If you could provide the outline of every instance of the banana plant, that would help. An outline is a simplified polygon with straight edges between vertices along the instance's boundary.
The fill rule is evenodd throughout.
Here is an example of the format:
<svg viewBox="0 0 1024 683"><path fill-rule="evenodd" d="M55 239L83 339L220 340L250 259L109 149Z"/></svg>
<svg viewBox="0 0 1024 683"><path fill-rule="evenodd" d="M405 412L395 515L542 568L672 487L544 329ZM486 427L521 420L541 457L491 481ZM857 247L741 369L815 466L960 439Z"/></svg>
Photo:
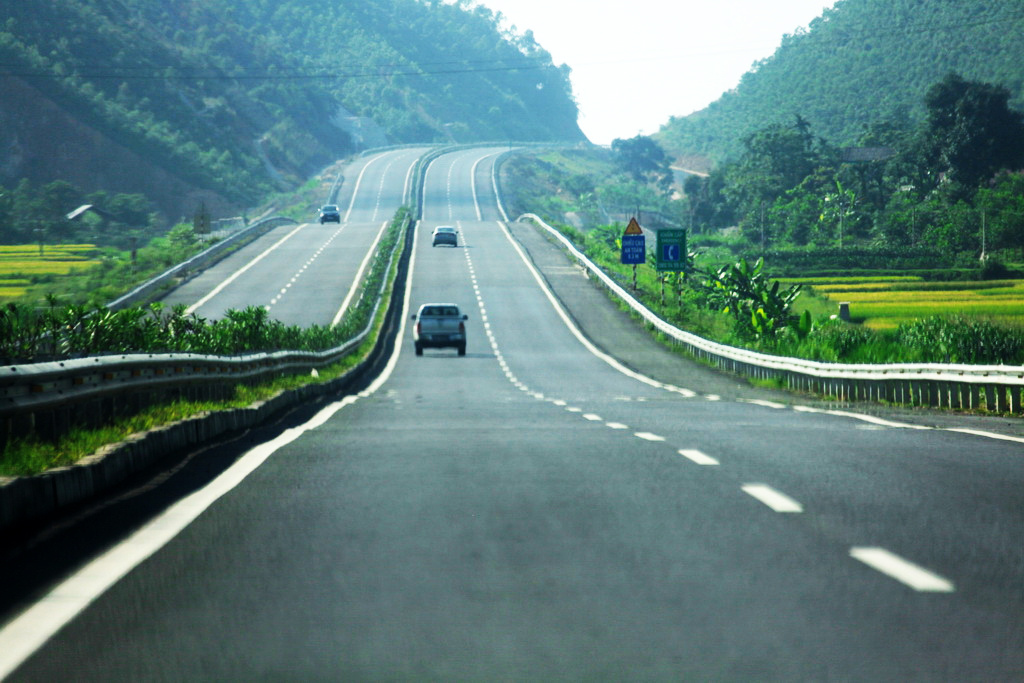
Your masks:
<svg viewBox="0 0 1024 683"><path fill-rule="evenodd" d="M791 314L791 307L803 288L799 285L782 288L778 280L770 281L763 271L763 259L759 259L752 267L744 258L737 263L706 272L704 283L706 299L712 308L729 313L733 316L741 333L759 339L773 337L778 330L787 327L792 327L802 339L810 330L813 322L806 311L802 317Z"/></svg>

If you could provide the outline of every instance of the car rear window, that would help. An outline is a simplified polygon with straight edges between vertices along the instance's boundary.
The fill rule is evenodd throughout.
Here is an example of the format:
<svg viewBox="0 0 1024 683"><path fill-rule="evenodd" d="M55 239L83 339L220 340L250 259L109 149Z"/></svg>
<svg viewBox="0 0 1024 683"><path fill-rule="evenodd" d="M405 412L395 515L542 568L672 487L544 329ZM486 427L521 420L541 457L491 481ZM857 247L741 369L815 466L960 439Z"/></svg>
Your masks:
<svg viewBox="0 0 1024 683"><path fill-rule="evenodd" d="M424 308L421 314L423 316L455 316L459 315L457 307L428 306L429 307Z"/></svg>

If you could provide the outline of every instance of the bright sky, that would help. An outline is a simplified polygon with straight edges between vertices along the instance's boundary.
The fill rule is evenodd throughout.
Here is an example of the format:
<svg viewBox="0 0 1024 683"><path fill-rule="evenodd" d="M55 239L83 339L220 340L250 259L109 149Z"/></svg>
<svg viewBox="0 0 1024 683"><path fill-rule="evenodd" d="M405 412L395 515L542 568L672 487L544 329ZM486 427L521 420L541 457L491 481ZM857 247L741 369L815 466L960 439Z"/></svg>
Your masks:
<svg viewBox="0 0 1024 683"><path fill-rule="evenodd" d="M516 26L518 34L532 29L536 41L551 54L555 65L567 64L572 70L573 90L581 111L580 126L593 143L608 144L614 139L653 134L673 116L684 116L707 106L736 85L753 63L774 53L784 35L806 26L835 0L597 0L478 0L481 4L503 15L507 24Z"/></svg>

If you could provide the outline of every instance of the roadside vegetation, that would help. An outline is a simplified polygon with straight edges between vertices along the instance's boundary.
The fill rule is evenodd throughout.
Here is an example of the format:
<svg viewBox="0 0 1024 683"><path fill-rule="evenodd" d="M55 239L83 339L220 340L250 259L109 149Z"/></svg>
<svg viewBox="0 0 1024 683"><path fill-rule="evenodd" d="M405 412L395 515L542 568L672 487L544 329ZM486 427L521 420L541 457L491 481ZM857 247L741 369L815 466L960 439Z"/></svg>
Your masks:
<svg viewBox="0 0 1024 683"><path fill-rule="evenodd" d="M1024 365L1024 172L1024 116L1009 107L1006 89L950 75L929 89L924 105L929 115L920 124L884 122L867 130L861 143L873 150L862 160L814 135L807 121L798 116L792 125L771 125L746 137L742 155L701 175L690 174L672 185L668 157L653 139L614 140L610 150L573 150L512 158L502 168L513 214L536 213L558 227L624 286L632 284L632 268L618 264L625 221L636 215L645 229L686 228L691 259L685 276L667 275L664 284L650 264L638 267L638 297L669 322L716 341L776 354L823 361L875 363L932 362ZM851 323L835 319L840 301L850 302Z"/></svg>
<svg viewBox="0 0 1024 683"><path fill-rule="evenodd" d="M158 303L112 311L104 307L64 303L52 294L44 308L12 302L0 309L0 362L11 364L121 353L184 352L217 355L235 355L243 353L281 350L320 351L343 344L365 326L376 299L374 287L380 287L387 262L408 217L408 209L398 212L382 241L363 284L364 296L348 311L338 326L291 327L270 318L265 308L256 306L227 311L223 318L211 321L194 314L186 314L186 306L178 305L169 309Z"/></svg>
<svg viewBox="0 0 1024 683"><path fill-rule="evenodd" d="M74 350L74 344L94 343L108 352L139 351L184 351L234 355L267 350L326 350L346 343L370 325L372 333L344 359L313 374L294 375L255 385L237 384L231 400L206 402L182 401L152 407L99 429L76 429L54 443L34 438L7 443L0 455L0 476L24 476L73 463L109 444L117 443L134 434L211 411L245 407L306 384L327 382L342 375L367 356L375 345L392 292L409 210L403 208L396 214L364 278L359 298L336 327L293 328L268 318L265 309L253 307L240 311L229 311L223 319L209 322L176 308L169 312L157 305L111 313L100 308L88 316L82 307L55 305L47 311L38 312L25 307L8 308L0 317L0 339L29 337L36 342L29 346L38 355L68 357L99 352ZM11 317L12 309L31 317L26 321ZM54 325L55 337L46 336L47 325Z"/></svg>
<svg viewBox="0 0 1024 683"><path fill-rule="evenodd" d="M250 220L244 215L230 219L216 219L202 205L193 217L166 228L153 205L140 195L109 195L103 192L86 193L68 182L56 181L41 186L23 180L11 189L0 186L0 306L10 303L52 309L50 301L55 295L64 304L101 307L153 277L209 247L229 231L240 229ZM281 215L302 223L311 220L336 179L341 167L334 165L293 191L274 194L249 212L252 216ZM88 205L94 207L68 219L67 210Z"/></svg>

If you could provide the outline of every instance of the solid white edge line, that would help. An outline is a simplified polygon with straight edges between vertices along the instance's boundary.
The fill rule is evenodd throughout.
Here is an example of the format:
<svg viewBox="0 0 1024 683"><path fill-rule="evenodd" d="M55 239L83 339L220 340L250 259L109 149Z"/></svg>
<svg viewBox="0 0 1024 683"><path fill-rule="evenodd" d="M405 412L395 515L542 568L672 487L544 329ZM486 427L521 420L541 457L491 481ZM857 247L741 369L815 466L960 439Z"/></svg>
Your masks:
<svg viewBox="0 0 1024 683"><path fill-rule="evenodd" d="M209 484L176 503L123 541L93 560L59 584L46 596L0 628L0 681L12 673L59 630L73 619L118 581L162 548L221 497L237 486L275 452L309 431L321 426L342 409L376 392L389 378L398 362L410 303L417 235L414 229L413 246L395 347L384 370L364 391L326 406L304 424L288 430L269 442L255 446Z"/></svg>
<svg viewBox="0 0 1024 683"><path fill-rule="evenodd" d="M218 294L236 279L297 233L309 225L308 223L303 223L259 255L247 264L223 281L216 287L198 301L187 308L185 313L190 314L206 303Z"/></svg>
<svg viewBox="0 0 1024 683"><path fill-rule="evenodd" d="M803 513L803 507L800 503L786 495L764 484L747 484L741 487L744 492L756 499L776 512L783 513Z"/></svg>
<svg viewBox="0 0 1024 683"><path fill-rule="evenodd" d="M557 314L569 330L586 349L616 370L625 375L653 387L680 394L689 398L695 397L696 393L690 390L659 382L626 367L613 357L601 351L588 340L576 326L549 289L541 276L514 239L504 222L498 221L499 226L528 269Z"/></svg>
<svg viewBox="0 0 1024 683"><path fill-rule="evenodd" d="M750 404L769 408L779 410L787 408L787 405L770 401L758 399L750 399L738 398L737 402Z"/></svg>
<svg viewBox="0 0 1024 683"><path fill-rule="evenodd" d="M883 548L877 547L855 547L850 550L850 556L886 575L920 592L932 592L951 593L955 591L955 587L952 582Z"/></svg>
<svg viewBox="0 0 1024 683"><path fill-rule="evenodd" d="M391 222L386 220L382 225L369 249L363 259L360 265L350 288L338 311L334 317L331 324L333 326L339 323L359 288L361 284L362 277L369 262L375 252L384 232Z"/></svg>
<svg viewBox="0 0 1024 683"><path fill-rule="evenodd" d="M494 193L496 205L503 218L503 220L507 222L509 221L509 217L501 201L501 197L498 186L498 181L497 164L492 164L492 185Z"/></svg>
<svg viewBox="0 0 1024 683"><path fill-rule="evenodd" d="M478 158L471 167L470 187L478 222L483 220L482 212L477 194L476 183L476 172L480 163L490 154L485 156Z"/></svg>
<svg viewBox="0 0 1024 683"><path fill-rule="evenodd" d="M471 190L477 215L477 221L483 221L482 211L477 194L476 181L476 172L480 164L485 160L491 157L498 156L501 152L490 152L476 160L471 169ZM497 202L497 192L495 198ZM492 176L493 178L493 169Z"/></svg>
<svg viewBox="0 0 1024 683"><path fill-rule="evenodd" d="M358 176L353 190L348 209L346 213L345 220L346 224L349 221L359 189L363 180L365 174L370 166L373 164L385 156L382 154L374 157L368 161L361 170Z"/></svg>

